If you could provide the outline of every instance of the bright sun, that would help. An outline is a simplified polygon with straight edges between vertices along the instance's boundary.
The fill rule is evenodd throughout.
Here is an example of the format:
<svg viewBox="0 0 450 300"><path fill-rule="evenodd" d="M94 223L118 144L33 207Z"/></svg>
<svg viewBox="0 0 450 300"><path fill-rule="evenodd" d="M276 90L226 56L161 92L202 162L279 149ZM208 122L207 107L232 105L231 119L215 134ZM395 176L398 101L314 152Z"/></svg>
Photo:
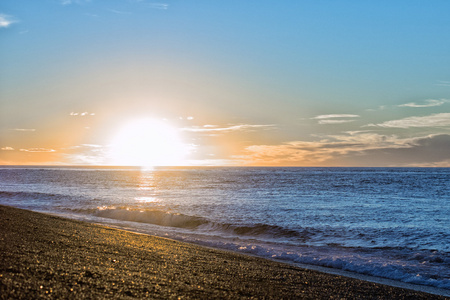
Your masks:
<svg viewBox="0 0 450 300"><path fill-rule="evenodd" d="M176 129L165 122L152 119L141 119L129 123L122 127L112 140L111 147L111 158L114 165L142 166L146 167L159 166L168 166L183 165L185 162L185 157L188 151L188 147L182 143Z"/></svg>

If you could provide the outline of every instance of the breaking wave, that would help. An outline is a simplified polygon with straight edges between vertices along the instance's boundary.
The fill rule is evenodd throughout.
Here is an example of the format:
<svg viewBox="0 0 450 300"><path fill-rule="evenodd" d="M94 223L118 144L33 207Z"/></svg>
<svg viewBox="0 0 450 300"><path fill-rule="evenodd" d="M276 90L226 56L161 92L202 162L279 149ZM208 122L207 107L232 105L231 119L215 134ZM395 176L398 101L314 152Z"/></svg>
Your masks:
<svg viewBox="0 0 450 300"><path fill-rule="evenodd" d="M166 212L158 210L135 210L124 208L99 208L94 213L95 216L119 220L153 224L156 225L192 229L209 222L206 219L199 217L184 215L183 214Z"/></svg>
<svg viewBox="0 0 450 300"><path fill-rule="evenodd" d="M122 207L103 207L90 211L94 216L118 220L152 224L162 226L191 229L194 229L205 232L218 232L238 236L252 236L274 238L283 238L287 239L292 238L303 240L307 239L312 233L307 230L298 231L274 225L264 224L239 225L213 222L205 218L196 216L191 216L183 214L159 210L137 209L133 209Z"/></svg>

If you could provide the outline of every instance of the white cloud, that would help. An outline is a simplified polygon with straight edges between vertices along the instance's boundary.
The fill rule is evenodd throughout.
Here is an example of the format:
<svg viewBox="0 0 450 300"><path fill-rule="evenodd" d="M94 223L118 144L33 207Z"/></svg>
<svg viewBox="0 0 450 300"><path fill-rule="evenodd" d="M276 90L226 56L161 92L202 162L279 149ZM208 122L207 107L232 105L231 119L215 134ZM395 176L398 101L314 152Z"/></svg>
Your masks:
<svg viewBox="0 0 450 300"><path fill-rule="evenodd" d="M8 27L12 24L18 22L17 20L16 20L11 16L4 14L0 14L0 28L6 28Z"/></svg>
<svg viewBox="0 0 450 300"><path fill-rule="evenodd" d="M18 151L25 152L36 152L40 153L45 152L55 152L57 151L53 149L43 148L29 148L27 149L21 149Z"/></svg>
<svg viewBox="0 0 450 300"><path fill-rule="evenodd" d="M359 118L360 116L359 115L349 114L329 114L327 115L319 115L315 117L314 117L310 119L319 120L318 124L322 125L333 124L340 124L353 122L355 121L354 118ZM349 118L353 118L353 119L349 119Z"/></svg>
<svg viewBox="0 0 450 300"><path fill-rule="evenodd" d="M372 126L388 128L409 128L413 127L417 128L426 127L445 127L450 126L450 113L437 113L439 114L434 114L427 116L418 117L418 116L409 117L402 119L389 121L378 124L369 124L364 126Z"/></svg>
<svg viewBox="0 0 450 300"><path fill-rule="evenodd" d="M31 129L19 128L15 128L17 129L13 129L11 130L22 132L34 132L37 130L35 129Z"/></svg>
<svg viewBox="0 0 450 300"><path fill-rule="evenodd" d="M361 117L359 115L349 114L330 114L326 115L319 115L311 119L325 119L342 118L357 118Z"/></svg>
<svg viewBox="0 0 450 300"><path fill-rule="evenodd" d="M161 3L150 3L147 5L151 8L163 10L167 10L169 8L169 4Z"/></svg>
<svg viewBox="0 0 450 300"><path fill-rule="evenodd" d="M64 149L74 150L75 149L82 149L86 150L86 149L90 151L94 149L95 152L95 149L99 149L104 148L104 146L95 144L82 144L80 145L72 146Z"/></svg>
<svg viewBox="0 0 450 300"><path fill-rule="evenodd" d="M267 129L271 129L275 127L275 125L257 125L245 124L242 124L238 125L233 125L226 127L221 127L214 125L205 125L202 127L191 127L182 129L185 131L196 132L230 132L235 131L250 130L260 128Z"/></svg>
<svg viewBox="0 0 450 300"><path fill-rule="evenodd" d="M420 108L429 107L440 106L446 103L450 102L449 100L445 99L438 99L440 100L432 99L426 99L423 104L418 104L414 102L399 105L399 107L405 107Z"/></svg>
<svg viewBox="0 0 450 300"><path fill-rule="evenodd" d="M359 134L371 132L370 130L360 130L356 131L345 131L344 133L348 134L354 136L352 135L357 135Z"/></svg>
<svg viewBox="0 0 450 300"><path fill-rule="evenodd" d="M79 4L86 3L90 2L92 0L60 0L59 2L63 5Z"/></svg>
<svg viewBox="0 0 450 300"><path fill-rule="evenodd" d="M94 144L82 144L81 146L88 148L95 149L105 148L103 147L105 146Z"/></svg>
<svg viewBox="0 0 450 300"><path fill-rule="evenodd" d="M169 4L160 2L150 2L146 0L130 0L131 2L140 3L144 6L151 8L165 10L169 8Z"/></svg>
<svg viewBox="0 0 450 300"><path fill-rule="evenodd" d="M80 117L89 116L95 116L95 113L85 112L72 112L68 115L73 116L82 116Z"/></svg>
<svg viewBox="0 0 450 300"><path fill-rule="evenodd" d="M4 151L12 151L15 149L13 147L5 146L7 147L2 147L1 150Z"/></svg>
<svg viewBox="0 0 450 300"><path fill-rule="evenodd" d="M346 119L342 120L330 119L323 119L325 120L320 120L319 119L318 124L322 125L327 124L338 124L354 122L356 120L344 120Z"/></svg>

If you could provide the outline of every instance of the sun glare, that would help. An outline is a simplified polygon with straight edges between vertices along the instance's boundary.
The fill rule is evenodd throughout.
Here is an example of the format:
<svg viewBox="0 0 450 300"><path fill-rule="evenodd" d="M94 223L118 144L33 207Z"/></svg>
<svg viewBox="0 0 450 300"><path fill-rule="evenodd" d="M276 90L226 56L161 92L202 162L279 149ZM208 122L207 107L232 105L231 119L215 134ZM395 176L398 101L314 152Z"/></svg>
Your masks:
<svg viewBox="0 0 450 300"><path fill-rule="evenodd" d="M188 151L188 147L182 143L177 130L165 122L152 119L141 119L129 123L122 127L112 140L111 147L111 159L112 164L117 165L140 166L144 167L163 166L170 166L183 165L185 162L185 157Z"/></svg>

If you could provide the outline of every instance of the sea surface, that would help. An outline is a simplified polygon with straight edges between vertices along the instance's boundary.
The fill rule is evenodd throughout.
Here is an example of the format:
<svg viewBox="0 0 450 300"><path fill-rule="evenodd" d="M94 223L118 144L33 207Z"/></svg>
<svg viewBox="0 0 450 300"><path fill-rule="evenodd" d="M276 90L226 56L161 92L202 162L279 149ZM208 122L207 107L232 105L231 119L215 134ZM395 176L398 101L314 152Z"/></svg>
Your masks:
<svg viewBox="0 0 450 300"><path fill-rule="evenodd" d="M0 204L48 213L129 230L286 261L327 267L414 284L450 290L450 168L263 168L251 167L159 168L148 170L129 168L0 167Z"/></svg>

